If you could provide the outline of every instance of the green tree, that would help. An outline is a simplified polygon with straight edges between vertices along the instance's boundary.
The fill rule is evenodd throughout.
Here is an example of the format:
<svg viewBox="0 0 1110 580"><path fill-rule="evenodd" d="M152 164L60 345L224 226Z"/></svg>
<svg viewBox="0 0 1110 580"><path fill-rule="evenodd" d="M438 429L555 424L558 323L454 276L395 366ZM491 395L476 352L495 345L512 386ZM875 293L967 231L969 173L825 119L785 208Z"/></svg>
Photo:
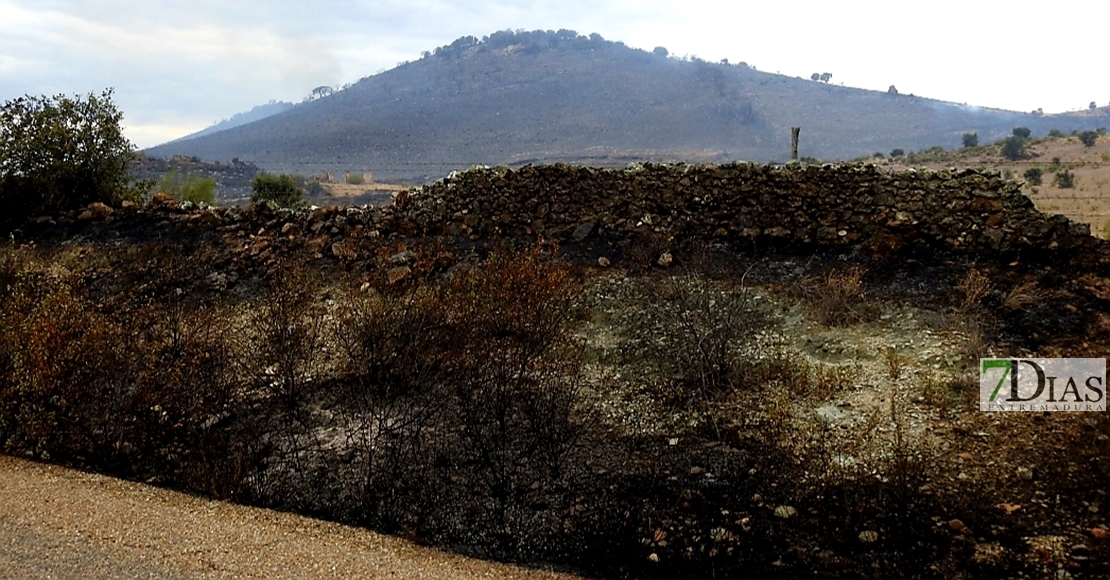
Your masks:
<svg viewBox="0 0 1110 580"><path fill-rule="evenodd" d="M894 158L895 157L899 157L904 155L904 150L900 148L896 148L896 149L891 150L890 157Z"/></svg>
<svg viewBox="0 0 1110 580"><path fill-rule="evenodd" d="M7 220L20 220L32 215L79 208L93 202L114 204L126 199L137 201L153 182L140 182L131 175L128 164L135 158L135 147L122 133L121 123L123 115L112 102L112 88L98 96L91 93L86 96L26 96L5 102L0 110L0 203Z"/></svg>
<svg viewBox="0 0 1110 580"><path fill-rule="evenodd" d="M1015 127L1012 131L1013 136L1023 138L1029 138L1031 135L1031 129L1024 127Z"/></svg>
<svg viewBox="0 0 1110 580"><path fill-rule="evenodd" d="M964 133L962 136L962 143L965 148L972 148L978 146L978 136L976 131L972 133Z"/></svg>
<svg viewBox="0 0 1110 580"><path fill-rule="evenodd" d="M1027 169L1024 173L1024 178L1032 185L1042 185L1042 180L1043 174L1042 169L1035 167Z"/></svg>
<svg viewBox="0 0 1110 580"><path fill-rule="evenodd" d="M1067 170L1061 170L1056 173L1052 184L1061 189L1070 189L1075 187L1076 179L1074 174Z"/></svg>
<svg viewBox="0 0 1110 580"><path fill-rule="evenodd" d="M1094 146L1097 141L1098 137L1098 133L1094 131L1084 131L1078 134L1079 139L1086 147L1090 147Z"/></svg>
<svg viewBox="0 0 1110 580"><path fill-rule="evenodd" d="M298 205L301 201L303 193L297 184L294 176L287 174L276 175L264 172L255 176L251 185L253 192L251 202L270 200L282 207L292 207Z"/></svg>
<svg viewBox="0 0 1110 580"><path fill-rule="evenodd" d="M821 74L816 72L811 75L811 80L816 81L820 81L821 79Z"/></svg>
<svg viewBox="0 0 1110 580"><path fill-rule="evenodd" d="M1013 161L1019 160L1025 158L1025 139L1019 136L1014 136L1006 139L1003 143L1000 152L1006 159Z"/></svg>
<svg viewBox="0 0 1110 580"><path fill-rule="evenodd" d="M823 82L828 83L831 79L832 76L831 73L825 72L819 76L819 80Z"/></svg>

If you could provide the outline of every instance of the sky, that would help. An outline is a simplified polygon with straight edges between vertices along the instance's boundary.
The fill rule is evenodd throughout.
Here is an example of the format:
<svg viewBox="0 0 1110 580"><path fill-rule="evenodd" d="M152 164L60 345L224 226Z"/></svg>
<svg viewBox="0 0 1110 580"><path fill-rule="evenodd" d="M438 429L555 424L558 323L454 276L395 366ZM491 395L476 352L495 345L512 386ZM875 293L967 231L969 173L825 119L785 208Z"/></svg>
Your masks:
<svg viewBox="0 0 1110 580"><path fill-rule="evenodd" d="M710 61L746 62L761 71L808 78L815 72L830 72L832 84L884 91L893 84L900 92L983 107L1052 113L1110 105L1110 75L1106 74L1105 24L1110 21L1110 3L1103 0L1061 0L1027 5L979 0L932 0L928 2L797 0L792 2L612 0L479 0L461 3L436 0L270 0L266 2L231 0L0 0L0 102L24 95L87 94L114 88L114 102L124 114L125 135L141 149L185 135L272 100L299 102L319 85L339 86L388 69L468 34L480 38L501 29L569 29L649 50L662 45L674 56L695 56Z"/></svg>

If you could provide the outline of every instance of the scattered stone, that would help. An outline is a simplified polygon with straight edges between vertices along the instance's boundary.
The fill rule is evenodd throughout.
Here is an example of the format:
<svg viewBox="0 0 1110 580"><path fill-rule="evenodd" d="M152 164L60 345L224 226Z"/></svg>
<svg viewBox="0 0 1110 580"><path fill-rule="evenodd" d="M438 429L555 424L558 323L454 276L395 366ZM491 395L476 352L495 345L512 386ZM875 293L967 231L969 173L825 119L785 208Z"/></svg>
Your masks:
<svg viewBox="0 0 1110 580"><path fill-rule="evenodd" d="M160 192L153 195L150 204L153 209L165 208L172 208L177 206L177 201L170 195L164 192Z"/></svg>
<svg viewBox="0 0 1110 580"><path fill-rule="evenodd" d="M689 469L689 474L692 476L700 475L705 473L705 469L701 467L694 466Z"/></svg>
<svg viewBox="0 0 1110 580"><path fill-rule="evenodd" d="M879 537L879 532L871 530L866 530L859 533L858 538L861 543L873 543L877 541Z"/></svg>
<svg viewBox="0 0 1110 580"><path fill-rule="evenodd" d="M395 284L407 278L411 275L411 269L407 266L398 266L387 271L387 276L389 284Z"/></svg>
<svg viewBox="0 0 1110 580"><path fill-rule="evenodd" d="M648 556L648 560L652 562L653 563L658 563L660 562L660 558L657 554L653 552Z"/></svg>
<svg viewBox="0 0 1110 580"><path fill-rule="evenodd" d="M784 519L788 519L793 517L797 515L797 511L794 507L787 505L781 505L776 507L774 511L774 516Z"/></svg>
<svg viewBox="0 0 1110 580"><path fill-rule="evenodd" d="M1027 481L1032 480L1034 476L1033 470L1027 467L1017 467L1017 475L1019 479Z"/></svg>
<svg viewBox="0 0 1110 580"><path fill-rule="evenodd" d="M580 224L575 228L570 237L572 242L582 242L592 232L595 226L595 222L585 222Z"/></svg>
<svg viewBox="0 0 1110 580"><path fill-rule="evenodd" d="M1095 527L1090 530L1090 533L1095 539L1104 540L1110 537L1110 533L1105 528L1099 527Z"/></svg>
<svg viewBox="0 0 1110 580"><path fill-rule="evenodd" d="M966 534L970 534L970 530L961 520L957 519L953 519L948 522L948 526L950 530L957 532Z"/></svg>
<svg viewBox="0 0 1110 580"><path fill-rule="evenodd" d="M414 258L414 252L405 250L407 251L404 251L393 254L390 258L391 263L396 264L407 264L412 262Z"/></svg>
<svg viewBox="0 0 1110 580"><path fill-rule="evenodd" d="M605 257L599 257L598 260L598 265L602 267L606 267L610 266L611 263L609 259Z"/></svg>
<svg viewBox="0 0 1110 580"><path fill-rule="evenodd" d="M665 252L660 255L657 261L657 264L662 267L666 267L670 266L673 262L673 255L669 252Z"/></svg>

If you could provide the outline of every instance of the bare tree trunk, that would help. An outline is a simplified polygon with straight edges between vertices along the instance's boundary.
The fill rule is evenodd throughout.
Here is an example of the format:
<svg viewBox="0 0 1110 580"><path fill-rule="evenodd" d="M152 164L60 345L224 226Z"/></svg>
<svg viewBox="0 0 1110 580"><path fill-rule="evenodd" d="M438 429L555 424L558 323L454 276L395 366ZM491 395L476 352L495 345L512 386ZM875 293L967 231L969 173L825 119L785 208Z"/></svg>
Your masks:
<svg viewBox="0 0 1110 580"><path fill-rule="evenodd" d="M800 127L792 127L791 130L792 135L791 150L791 161L798 161L798 148L800 131Z"/></svg>

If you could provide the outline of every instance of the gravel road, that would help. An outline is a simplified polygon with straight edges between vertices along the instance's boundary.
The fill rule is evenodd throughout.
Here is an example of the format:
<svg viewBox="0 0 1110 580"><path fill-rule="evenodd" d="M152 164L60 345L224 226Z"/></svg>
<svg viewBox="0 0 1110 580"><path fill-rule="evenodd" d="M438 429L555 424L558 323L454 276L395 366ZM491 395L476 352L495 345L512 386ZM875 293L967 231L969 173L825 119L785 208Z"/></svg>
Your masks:
<svg viewBox="0 0 1110 580"><path fill-rule="evenodd" d="M525 569L458 556L364 530L273 511L208 500L150 486L0 455L0 578L437 578L489 578L524 579L571 578L545 571Z"/></svg>

